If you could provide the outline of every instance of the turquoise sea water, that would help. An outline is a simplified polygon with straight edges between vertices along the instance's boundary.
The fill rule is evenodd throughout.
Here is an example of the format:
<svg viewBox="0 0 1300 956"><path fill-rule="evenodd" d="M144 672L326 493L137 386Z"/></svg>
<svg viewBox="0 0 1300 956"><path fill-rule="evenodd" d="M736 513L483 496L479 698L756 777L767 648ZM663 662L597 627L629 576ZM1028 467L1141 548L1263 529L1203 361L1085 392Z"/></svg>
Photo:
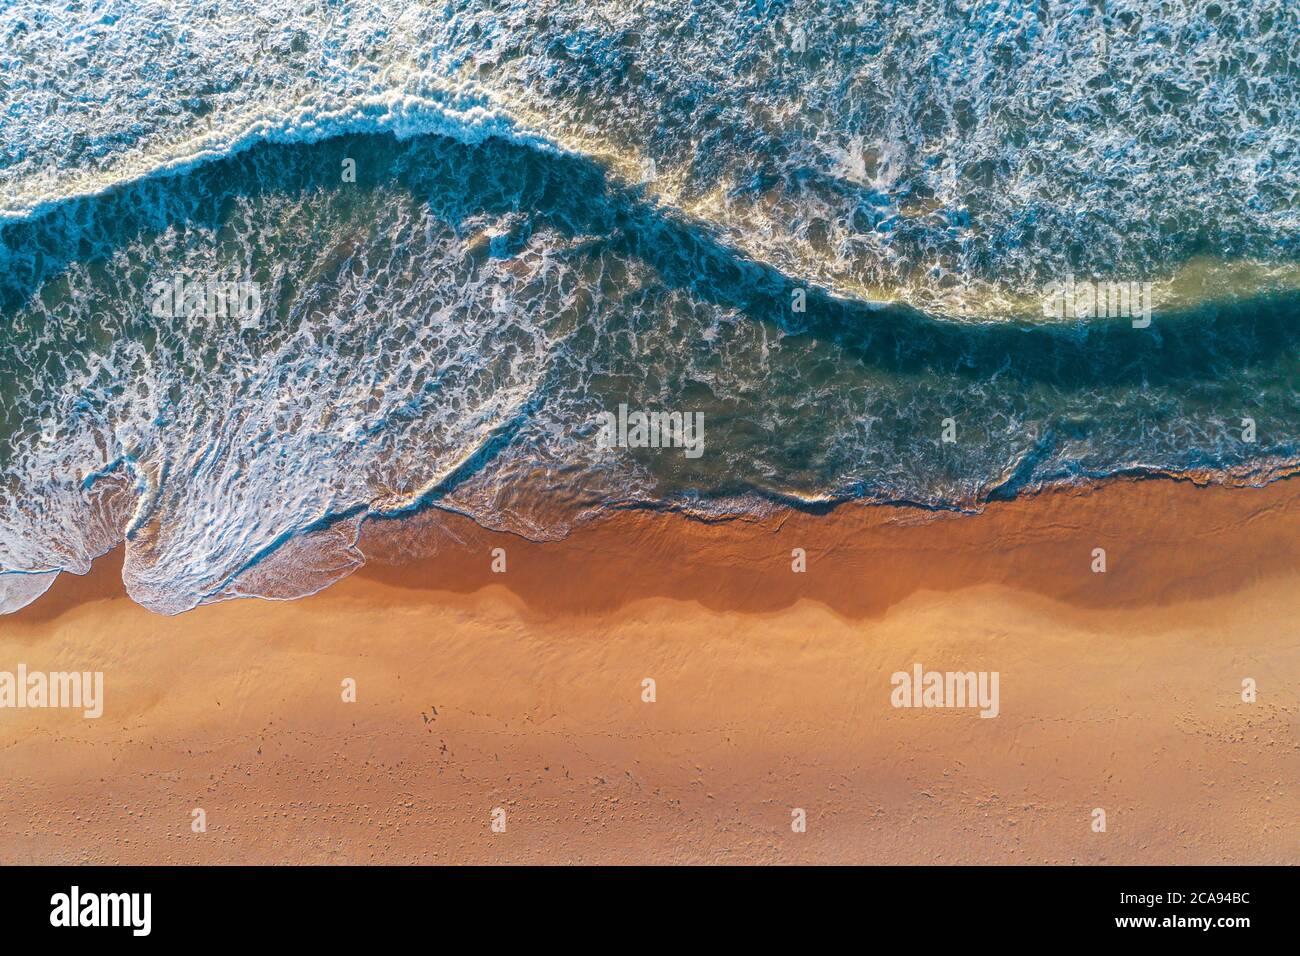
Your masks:
<svg viewBox="0 0 1300 956"><path fill-rule="evenodd" d="M1279 4L694 4L195 4L15 4L0 12L0 476L0 607L14 609L125 538L127 590L148 607L170 613L229 596L308 593L356 566L355 534L364 520L429 507L452 508L490 526L548 538L611 506L679 507L705 515L859 498L965 511L1051 483L1168 472L1253 484L1290 472L1299 456L1300 29L1294 9ZM1153 320L1043 315L1043 288L1066 278L1152 282ZM705 450L599 447L598 416L619 407L704 414ZM257 315L156 307L159 283L247 282L259 290Z"/></svg>

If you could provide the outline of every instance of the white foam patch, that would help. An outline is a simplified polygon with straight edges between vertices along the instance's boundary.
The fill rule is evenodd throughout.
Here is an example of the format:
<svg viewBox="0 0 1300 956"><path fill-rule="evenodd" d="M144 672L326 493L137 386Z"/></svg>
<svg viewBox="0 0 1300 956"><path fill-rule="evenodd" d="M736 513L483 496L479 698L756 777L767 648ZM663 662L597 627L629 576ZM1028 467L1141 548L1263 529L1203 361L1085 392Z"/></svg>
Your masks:
<svg viewBox="0 0 1300 956"><path fill-rule="evenodd" d="M50 224L51 247L0 245L0 265L11 278L60 257L7 322L0 400L13 429L0 446L0 607L25 601L60 569L83 573L95 557L126 538L125 583L136 601L167 614L235 596L309 594L357 567L356 521L407 512L430 496L489 525L544 538L564 532L552 515L652 497L657 480L626 455L598 454L576 429L609 378L644 386L647 401L670 402L686 382L730 407L759 408L778 384L767 329L683 288L660 289L643 305L634 298L655 282L654 267L581 251L584 238L534 229L528 208L507 208L518 183L499 183L437 210L393 179L368 193L258 188L292 152L248 153L258 142L315 143L346 132L437 133L465 143L499 138L551 153L581 154L632 178L655 162L644 196L687 212L733 248L848 296L897 298L949 316L1022 300L1065 271L1146 279L1205 246L1270 266L1292 260L1300 216L1300 89L1293 82L1297 11L1280 0L1246 0L1157 15L1137 1L1041 10L1010 2L961 7L942 0L861 4L701 2L559 4L454 2L429 8L390 1L66 4L18 0L0 9L0 218L14 231ZM771 432L741 463L779 494L812 502L865 486L940 502L975 495L1029 461L1045 438L1012 396L999 406L980 383L947 384L959 406L988 408L1001 446L961 445L939 475L924 448L889 444L878 423L913 421L939 401L940 384L862 382L850 361L754 426ZM1045 475L1101 474L1128 459L1156 465L1231 446L1226 425L1187 427L1167 390L1123 396L1154 425L1045 458ZM141 276L257 272L269 318L265 330L183 319L142 322ZM67 201L159 175L188 177L118 196L151 204L137 235L105 237L91 206ZM184 191L206 163L238 154L249 184L206 205ZM781 441L831 419L853 423L814 450L833 481L823 481ZM623 366L583 364L596 339L616 339L631 355ZM562 397L546 389L562 359L577 383ZM472 456L517 428L481 475ZM680 367L647 373L645 356L685 356ZM1098 395L1065 396L1084 413Z"/></svg>
<svg viewBox="0 0 1300 956"><path fill-rule="evenodd" d="M53 584L60 572L51 571L43 573L0 573L0 614L7 614L15 612L33 602L47 591Z"/></svg>
<svg viewBox="0 0 1300 956"><path fill-rule="evenodd" d="M1298 13L1286 0L1235 0L1156 12L1139 0L1037 9L1010 1L955 8L945 0L770 4L691 0L644 4L607 0L542 9L524 0L463 0L429 8L388 0L346 3L231 0L194 6L121 0L54 10L40 0L21 0L0 10L7 84L0 100L0 220L30 217L57 202L145 175L184 170L263 140L310 141L345 132L441 133L472 142L491 135L589 154L635 178L653 160L652 194L712 223L745 252L842 294L903 301L955 318L1036 312L1044 284L1068 273L1156 279L1207 243L1253 263L1289 257L1300 222L1300 110L1300 86L1292 82Z"/></svg>

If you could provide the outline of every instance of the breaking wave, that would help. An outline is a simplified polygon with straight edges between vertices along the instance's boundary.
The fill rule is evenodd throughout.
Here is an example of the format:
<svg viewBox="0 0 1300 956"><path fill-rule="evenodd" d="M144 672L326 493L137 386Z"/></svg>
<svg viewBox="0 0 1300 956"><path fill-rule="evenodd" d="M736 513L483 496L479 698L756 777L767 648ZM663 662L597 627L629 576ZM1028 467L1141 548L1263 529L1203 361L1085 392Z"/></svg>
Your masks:
<svg viewBox="0 0 1300 956"><path fill-rule="evenodd" d="M439 507L531 537L553 537L608 507L682 508L704 519L860 498L959 511L1050 484L1146 473L1252 485L1292 473L1297 460L1300 251L1300 25L1286 3L1212 3L1198 9L942 3L447 3L79 3L59 7L22 0L0 12L0 613L36 600L61 570L84 573L93 557L126 541L124 576L131 597L164 614L239 596L293 597L325 587L365 561L357 543L364 522ZM1044 318L1042 288L1067 276L1152 282L1156 316L1148 329L1121 319ZM600 447L595 422L618 405L703 414L707 453L695 460L674 449ZM255 315L156 308L158 285L244 281L259 291Z"/></svg>

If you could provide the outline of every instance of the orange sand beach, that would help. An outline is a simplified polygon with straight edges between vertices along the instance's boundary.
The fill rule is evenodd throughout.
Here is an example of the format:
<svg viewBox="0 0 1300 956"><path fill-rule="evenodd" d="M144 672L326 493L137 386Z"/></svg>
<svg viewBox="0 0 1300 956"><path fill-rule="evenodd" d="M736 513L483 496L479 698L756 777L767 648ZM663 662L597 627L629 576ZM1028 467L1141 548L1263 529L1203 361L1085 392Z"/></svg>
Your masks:
<svg viewBox="0 0 1300 956"><path fill-rule="evenodd" d="M66 574L36 603L0 621L0 671L103 671L103 716L66 709L0 709L0 864L65 863L1292 863L1300 859L1300 479L1258 488L1203 487L1175 480L1122 481L995 504L976 517L854 505L817 515L790 510L760 521L699 522L679 515L630 511L609 514L558 542L534 543L434 511L366 531L368 566L335 586L299 601L237 600L163 618L132 603L121 588L121 551L103 557L84 578ZM893 707L891 674L925 670L998 673L998 716L985 720L977 709ZM506 550L505 573L492 571L494 547ZM793 549L806 552L806 572L792 571ZM391 557L416 550L428 556L396 565Z"/></svg>

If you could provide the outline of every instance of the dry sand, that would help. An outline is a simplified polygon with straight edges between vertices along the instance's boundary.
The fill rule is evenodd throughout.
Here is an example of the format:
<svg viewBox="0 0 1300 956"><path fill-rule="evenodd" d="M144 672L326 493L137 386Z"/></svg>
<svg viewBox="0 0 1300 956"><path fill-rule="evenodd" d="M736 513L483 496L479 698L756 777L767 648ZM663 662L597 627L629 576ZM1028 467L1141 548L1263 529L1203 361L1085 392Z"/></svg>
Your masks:
<svg viewBox="0 0 1300 956"><path fill-rule="evenodd" d="M103 670L107 704L98 721L64 710L0 710L0 863L445 862L1300 863L1300 480L1235 490L1163 480L1121 483L991 505L983 516L929 516L894 508L845 507L822 516L788 512L766 521L703 524L678 516L624 511L578 531L562 542L537 544L433 514L371 533L369 554L437 545L437 554L399 567L375 563L325 592L294 602L239 600L164 619L130 602L121 591L120 553L104 557L84 579L64 574L43 599L0 622L0 670ZM919 661L929 669L999 671L1000 714L890 707L890 675ZM791 549L807 549L807 573L791 572ZM1107 573L1090 570L1095 547L1107 549ZM507 572L491 572L494 547L506 548ZM1242 701L1242 679L1258 681L1257 702ZM793 809L806 810L807 832L791 831ZM342 701L343 679L356 679L357 702ZM207 832L192 832L193 809L205 810ZM1093 808L1105 809L1107 831L1093 832ZM642 679L656 681L656 701L642 701ZM506 832L492 832L493 809L505 810Z"/></svg>

